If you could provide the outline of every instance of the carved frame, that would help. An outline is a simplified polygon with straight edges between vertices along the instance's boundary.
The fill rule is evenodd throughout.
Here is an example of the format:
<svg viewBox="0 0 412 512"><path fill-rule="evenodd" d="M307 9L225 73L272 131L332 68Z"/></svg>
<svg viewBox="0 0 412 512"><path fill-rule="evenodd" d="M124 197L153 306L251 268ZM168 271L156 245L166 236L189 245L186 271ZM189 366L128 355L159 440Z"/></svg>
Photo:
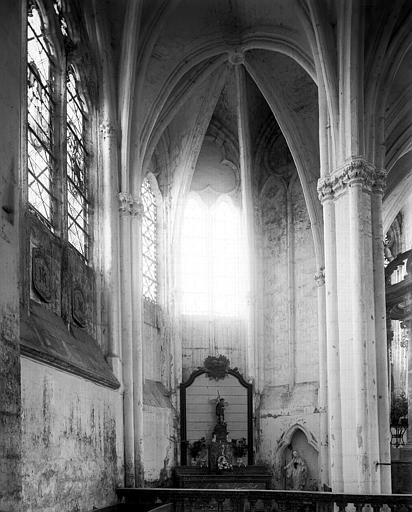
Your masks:
<svg viewBox="0 0 412 512"><path fill-rule="evenodd" d="M187 388L191 386L197 377L204 374L210 375L210 370L204 367L196 370L191 374L187 381L180 384L180 435L181 457L181 466L187 466L187 447L188 443L187 436L187 430L186 407L187 402L186 395ZM247 433L248 455L248 465L253 465L254 461L253 446L253 385L245 380L238 370L227 368L225 376L230 375L234 376L247 391Z"/></svg>

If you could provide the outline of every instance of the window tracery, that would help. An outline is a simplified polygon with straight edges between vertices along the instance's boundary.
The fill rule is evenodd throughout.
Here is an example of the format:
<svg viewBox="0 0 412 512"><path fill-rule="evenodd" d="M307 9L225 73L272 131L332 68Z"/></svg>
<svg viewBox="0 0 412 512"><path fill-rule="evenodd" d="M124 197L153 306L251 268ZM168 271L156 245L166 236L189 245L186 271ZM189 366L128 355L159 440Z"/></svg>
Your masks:
<svg viewBox="0 0 412 512"><path fill-rule="evenodd" d="M157 261L158 257L157 250L157 209L156 198L153 192L151 182L147 176L142 183L141 192L141 198L143 205L142 228L142 274L143 296L146 300L155 303L157 302Z"/></svg>
<svg viewBox="0 0 412 512"><path fill-rule="evenodd" d="M47 222L51 223L52 197L52 179L54 162L52 134L53 130L52 118L54 103L52 97L52 80L51 71L52 55L49 42L44 33L44 25L38 5L31 2L28 12L27 33L27 155L28 177L28 199L30 203L44 218Z"/></svg>
<svg viewBox="0 0 412 512"><path fill-rule="evenodd" d="M68 216L68 240L82 255L86 257L88 233L88 184L87 161L87 152L85 142L85 133L88 115L86 102L82 99L76 79L74 69L70 68L68 73L67 82L67 98L66 102L67 114L66 136L67 144L67 194Z"/></svg>
<svg viewBox="0 0 412 512"><path fill-rule="evenodd" d="M73 46L68 30L68 24L65 18L62 0L55 0L49 9L42 10L40 2L36 0L29 0L28 5L27 36L27 156L28 202L35 213L49 228L59 233L86 259L88 258L89 242L89 180L88 171L89 155L87 145L89 125L89 111L77 70L71 62L70 50ZM54 38L49 37L46 30L47 26L53 26L56 33ZM55 55L59 55L57 64Z"/></svg>

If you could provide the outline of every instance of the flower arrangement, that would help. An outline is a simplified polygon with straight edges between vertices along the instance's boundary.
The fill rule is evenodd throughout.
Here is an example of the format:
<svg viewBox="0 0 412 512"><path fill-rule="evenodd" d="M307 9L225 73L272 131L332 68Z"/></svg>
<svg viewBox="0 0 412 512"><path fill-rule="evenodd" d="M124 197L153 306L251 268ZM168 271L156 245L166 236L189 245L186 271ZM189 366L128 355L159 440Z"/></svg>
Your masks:
<svg viewBox="0 0 412 512"><path fill-rule="evenodd" d="M242 439L236 440L237 439L232 440L232 447L233 455L237 458L241 458L245 456L246 455L248 446L245 438L240 438Z"/></svg>
<svg viewBox="0 0 412 512"><path fill-rule="evenodd" d="M192 459L197 459L200 454L206 447L206 441L205 437L203 437L196 441L195 441L189 445L189 449L190 455Z"/></svg>
<svg viewBox="0 0 412 512"><path fill-rule="evenodd" d="M232 465L225 456L223 454L219 456L217 460L217 466L218 470L231 470L233 469Z"/></svg>

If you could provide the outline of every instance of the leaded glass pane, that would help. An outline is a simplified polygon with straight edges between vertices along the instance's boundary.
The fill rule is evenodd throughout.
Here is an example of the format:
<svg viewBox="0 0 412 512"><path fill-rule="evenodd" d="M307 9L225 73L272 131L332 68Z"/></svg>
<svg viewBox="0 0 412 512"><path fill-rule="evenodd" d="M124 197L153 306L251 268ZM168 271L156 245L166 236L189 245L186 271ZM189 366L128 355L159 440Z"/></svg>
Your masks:
<svg viewBox="0 0 412 512"><path fill-rule="evenodd" d="M68 73L66 88L67 112L66 122L67 122L66 136L67 144L67 190L68 212L68 241L85 257L87 257L88 239L88 182L87 153L85 143L85 131L87 123L87 107L80 94L74 71L71 68Z"/></svg>
<svg viewBox="0 0 412 512"><path fill-rule="evenodd" d="M51 54L48 42L44 34L43 25L40 12L36 4L32 3L28 13L27 42L27 123L28 127L27 140L28 186L28 199L30 203L47 221L51 222L52 188L52 170L53 166L52 145L52 117L53 103L51 93Z"/></svg>
<svg viewBox="0 0 412 512"><path fill-rule="evenodd" d="M157 211L156 200L151 187L150 181L147 177L143 182L141 192L141 196L143 204L142 231L142 263L143 285L143 297L152 302L157 302Z"/></svg>

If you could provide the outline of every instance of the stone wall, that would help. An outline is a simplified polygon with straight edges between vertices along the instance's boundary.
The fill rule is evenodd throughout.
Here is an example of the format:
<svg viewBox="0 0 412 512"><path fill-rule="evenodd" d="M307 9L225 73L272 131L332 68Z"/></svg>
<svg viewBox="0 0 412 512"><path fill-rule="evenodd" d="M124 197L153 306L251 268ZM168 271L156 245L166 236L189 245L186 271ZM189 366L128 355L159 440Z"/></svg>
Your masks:
<svg viewBox="0 0 412 512"><path fill-rule="evenodd" d="M21 459L20 448L20 373L19 350L19 189L16 185L19 181L20 147L21 65L21 32L20 11L22 3L11 0L0 1L0 32L2 36L2 43L0 49L0 68L2 72L2 78L0 82L0 116L1 120L0 135L0 250L1 257L0 274L1 293L0 298L0 510L7 512L20 512L21 483L20 466Z"/></svg>
<svg viewBox="0 0 412 512"><path fill-rule="evenodd" d="M115 487L123 484L123 452L122 397L120 392L98 385L74 375L69 374L26 358L22 358L22 449L23 511L68 512L89 510L116 502Z"/></svg>
<svg viewBox="0 0 412 512"><path fill-rule="evenodd" d="M311 228L300 182L297 178L291 183L279 177L272 177L266 182L261 195L261 252L263 260L262 270L264 361L264 388L260 398L258 414L260 424L257 434L257 460L268 465L273 471L273 484L275 488L284 488L286 483L283 466L294 442L293 433L299 432L301 442L304 437L307 443L306 456L311 458L311 474L307 484L308 488L316 488L318 484L317 460L313 460L318 449L319 431L319 416L317 408L318 383L317 295L314 277L316 268Z"/></svg>
<svg viewBox="0 0 412 512"><path fill-rule="evenodd" d="M144 455L144 472L145 484L151 486L157 485L161 486L166 484L171 477L171 468L175 465L177 444L176 421L176 414L170 398L170 381L171 377L170 362L170 348L165 335L163 313L160 306L144 301L144 325L143 329L144 343L143 351L144 363L144 405L143 409Z"/></svg>

